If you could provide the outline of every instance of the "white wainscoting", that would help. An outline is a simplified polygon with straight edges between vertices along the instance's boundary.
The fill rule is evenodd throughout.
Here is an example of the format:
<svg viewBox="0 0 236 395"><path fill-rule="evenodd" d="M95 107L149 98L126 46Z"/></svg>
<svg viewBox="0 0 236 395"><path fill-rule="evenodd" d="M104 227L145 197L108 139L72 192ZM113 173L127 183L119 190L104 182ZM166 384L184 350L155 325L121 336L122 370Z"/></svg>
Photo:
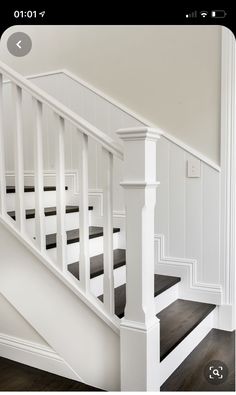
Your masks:
<svg viewBox="0 0 236 395"><path fill-rule="evenodd" d="M156 207L155 233L165 235L165 252L167 257L187 258L197 260L197 273L198 281L207 283L218 284L220 279L219 275L220 267L219 255L220 237L220 204L219 200L220 188L220 173L201 161L201 178L187 178L187 161L193 156L166 139L162 138L157 146L157 176L160 183L157 194L157 209Z"/></svg>
<svg viewBox="0 0 236 395"><path fill-rule="evenodd" d="M160 182L157 194L157 206L155 218L155 234L164 234L166 256L180 259L192 259L196 260L197 281L201 283L219 284L220 280L219 274L220 270L219 250L220 242L220 169L195 151L166 134L158 141L157 150L157 175ZM81 82L69 73L58 71L50 75L33 76L32 81L62 102L90 122L117 140L116 130L120 128L136 126L145 124L140 118L130 115L113 102L86 84ZM89 141L89 190L101 190L102 170L101 149L97 143ZM25 169L29 171L33 169L32 147L33 141L33 122L30 98L25 95L24 100L25 111L24 122L25 137L24 142L25 154ZM47 110L44 114L44 129L48 131L44 137L44 169L53 172L55 168L54 153L54 135L53 118L51 113ZM75 129L66 125L66 168L69 173L78 170L78 140ZM7 103L6 110L8 115L4 121L8 132L6 142L7 156L6 154L7 170L14 171L14 164L12 160L12 133L14 129L12 122L10 94L10 84L5 82L4 93ZM122 162L115 158L114 169L114 211L120 213L124 212L123 190L119 185L122 175ZM192 157L197 157L201 162L201 178L187 178L187 161Z"/></svg>

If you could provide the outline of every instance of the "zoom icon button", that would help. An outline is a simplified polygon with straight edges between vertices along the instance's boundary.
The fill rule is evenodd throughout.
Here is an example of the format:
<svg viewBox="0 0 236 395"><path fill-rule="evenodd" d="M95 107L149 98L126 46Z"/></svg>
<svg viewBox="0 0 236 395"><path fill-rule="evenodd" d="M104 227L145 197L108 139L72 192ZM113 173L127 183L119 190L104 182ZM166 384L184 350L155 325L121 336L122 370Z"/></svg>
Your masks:
<svg viewBox="0 0 236 395"><path fill-rule="evenodd" d="M212 360L205 366L204 371L204 375L207 381L212 384L217 385L221 384L225 382L228 376L228 369L226 365L222 361L216 360Z"/></svg>

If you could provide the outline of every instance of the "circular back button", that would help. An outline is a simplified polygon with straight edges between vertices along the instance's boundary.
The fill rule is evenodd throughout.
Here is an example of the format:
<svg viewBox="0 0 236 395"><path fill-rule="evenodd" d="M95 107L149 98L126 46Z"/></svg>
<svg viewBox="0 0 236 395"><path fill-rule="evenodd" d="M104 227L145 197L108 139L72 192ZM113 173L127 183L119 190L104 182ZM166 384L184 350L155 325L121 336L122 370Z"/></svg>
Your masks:
<svg viewBox="0 0 236 395"><path fill-rule="evenodd" d="M30 37L25 33L21 32L16 32L9 36L9 37L7 41L7 46L8 50L13 56L22 57L28 54L30 51L32 47L32 41Z"/></svg>

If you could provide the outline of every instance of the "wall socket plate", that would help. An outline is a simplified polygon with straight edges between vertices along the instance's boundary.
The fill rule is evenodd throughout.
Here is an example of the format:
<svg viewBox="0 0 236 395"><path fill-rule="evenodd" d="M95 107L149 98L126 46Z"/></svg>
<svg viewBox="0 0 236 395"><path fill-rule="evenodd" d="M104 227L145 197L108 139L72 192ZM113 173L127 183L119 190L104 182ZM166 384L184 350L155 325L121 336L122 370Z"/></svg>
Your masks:
<svg viewBox="0 0 236 395"><path fill-rule="evenodd" d="M195 158L190 158L192 159L187 160L187 177L190 178L200 178L201 176L201 161L199 159Z"/></svg>

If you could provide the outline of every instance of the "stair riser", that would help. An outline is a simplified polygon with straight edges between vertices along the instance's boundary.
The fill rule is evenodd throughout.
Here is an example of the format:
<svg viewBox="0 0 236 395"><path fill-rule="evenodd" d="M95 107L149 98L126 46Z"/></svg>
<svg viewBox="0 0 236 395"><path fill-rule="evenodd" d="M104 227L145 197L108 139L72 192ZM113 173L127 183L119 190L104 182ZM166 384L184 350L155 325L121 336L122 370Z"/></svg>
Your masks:
<svg viewBox="0 0 236 395"><path fill-rule="evenodd" d="M66 231L74 229L79 228L79 212L75 213L67 213L65 216L65 227ZM58 216L55 215L51 216L45 216L45 222L44 220L45 226L45 234L49 234L56 233L57 229L57 217ZM35 236L35 219L33 218L31 219L27 219L26 222L26 227L28 234L32 236L32 237ZM88 212L89 220L89 226L91 222L91 211Z"/></svg>
<svg viewBox="0 0 236 395"><path fill-rule="evenodd" d="M104 252L103 247L103 236L99 237L97 237L89 240L89 253L90 257L98 255L103 253ZM66 262L68 264L75 262L79 260L80 248L80 243L73 243L67 245L66 250L67 259ZM57 250L56 248L52 248L47 250L48 255L50 256L52 260L56 262L57 255ZM114 233L113 236L113 249L121 248L119 245L119 233Z"/></svg>
<svg viewBox="0 0 236 395"><path fill-rule="evenodd" d="M44 191L43 195L44 199L44 207L55 207L56 205L56 191ZM24 201L25 209L34 209L35 207L35 193L33 192L28 192L24 193ZM16 205L15 204L15 193L7 193L6 203L7 207L7 211L10 211L15 210ZM67 195L67 191L65 191L65 195Z"/></svg>
<svg viewBox="0 0 236 395"><path fill-rule="evenodd" d="M176 284L168 289L157 296L155 298L155 310L156 314L157 314L171 304L177 300L179 296L179 283Z"/></svg>
<svg viewBox="0 0 236 395"><path fill-rule="evenodd" d="M216 317L217 311L216 313L216 307L198 326L191 331L191 333L186 337L184 339L160 364L160 385L162 385L167 379L177 368L184 360L197 346L204 338L208 334L211 329L215 327Z"/></svg>
<svg viewBox="0 0 236 395"><path fill-rule="evenodd" d="M104 293L103 290L103 280L104 276L102 275L101 275L91 279L91 290L93 294L97 297ZM126 270L125 266L123 266L114 270L114 284L115 288L119 286L124 284L126 281Z"/></svg>

